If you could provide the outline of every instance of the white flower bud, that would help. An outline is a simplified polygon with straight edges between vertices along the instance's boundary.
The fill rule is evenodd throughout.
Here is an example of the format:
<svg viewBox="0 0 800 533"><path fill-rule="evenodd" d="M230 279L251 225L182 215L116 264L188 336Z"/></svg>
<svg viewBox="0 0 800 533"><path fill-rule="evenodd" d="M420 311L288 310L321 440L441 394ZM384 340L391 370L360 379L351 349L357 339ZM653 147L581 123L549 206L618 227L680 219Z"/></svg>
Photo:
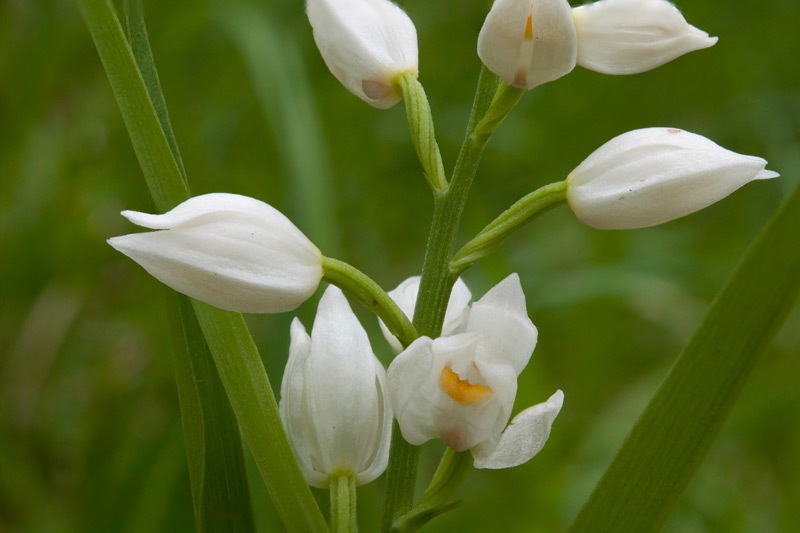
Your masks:
<svg viewBox="0 0 800 533"><path fill-rule="evenodd" d="M652 226L673 220L704 208L727 196L750 181L778 177L777 173L765 169L766 161L759 157L738 154L721 147L707 138L674 128L646 128L625 133L608 142L595 151L568 176L567 200L577 217L585 224L600 229L630 229Z"/></svg>
<svg viewBox="0 0 800 533"><path fill-rule="evenodd" d="M409 17L400 7L387 0L307 0L307 13L318 49L332 74L351 92L374 107L382 109L390 108L402 98L394 88L395 79L404 72L418 73L418 55L416 29Z"/></svg>
<svg viewBox="0 0 800 533"><path fill-rule="evenodd" d="M162 231L133 234L109 239L109 244L138 263L157 279L179 292L226 310L254 313L277 313L294 309L314 293L322 277L321 253L281 212L258 200L234 194L214 193L190 198L162 216L123 210L122 215L139 226Z"/></svg>
<svg viewBox="0 0 800 533"><path fill-rule="evenodd" d="M350 308L345 297L338 288L330 285L320 301L311 336L297 319L292 323L290 353L281 387L280 413L303 474L309 484L321 488L328 487L331 474L352 474L359 486L378 477L387 467L393 417L387 391L385 370L372 352L367 335Z"/></svg>
<svg viewBox="0 0 800 533"><path fill-rule="evenodd" d="M512 86L529 89L561 77L573 70L576 64L577 42L570 6L566 0L496 0L487 16L479 35L478 44L478 55L486 67Z"/></svg>
<svg viewBox="0 0 800 533"><path fill-rule="evenodd" d="M577 7L572 10L578 38L578 48L577 63L585 68L607 74L635 74L653 69L689 52L710 47L717 42L717 37L711 37L705 32L688 24L678 9L667 0L601 0L594 3Z"/></svg>

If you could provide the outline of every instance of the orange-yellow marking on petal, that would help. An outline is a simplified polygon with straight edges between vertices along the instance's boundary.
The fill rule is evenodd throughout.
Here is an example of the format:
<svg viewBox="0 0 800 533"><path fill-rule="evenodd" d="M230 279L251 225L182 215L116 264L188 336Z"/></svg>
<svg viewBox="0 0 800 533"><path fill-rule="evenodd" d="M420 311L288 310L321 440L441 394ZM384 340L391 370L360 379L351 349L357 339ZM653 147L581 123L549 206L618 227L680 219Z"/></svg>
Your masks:
<svg viewBox="0 0 800 533"><path fill-rule="evenodd" d="M528 88L527 76L530 69L534 50L534 36L532 14L527 17L519 54L512 84L513 86L521 88Z"/></svg>
<svg viewBox="0 0 800 533"><path fill-rule="evenodd" d="M526 21L526 25L524 35L524 40L532 40L533 38L532 17L533 16L529 15Z"/></svg>
<svg viewBox="0 0 800 533"><path fill-rule="evenodd" d="M439 386L450 398L461 405L474 406L482 405L492 397L493 393L492 389L487 386L479 384L471 384L467 379L461 379L459 375L453 371L449 364L442 369L439 380Z"/></svg>

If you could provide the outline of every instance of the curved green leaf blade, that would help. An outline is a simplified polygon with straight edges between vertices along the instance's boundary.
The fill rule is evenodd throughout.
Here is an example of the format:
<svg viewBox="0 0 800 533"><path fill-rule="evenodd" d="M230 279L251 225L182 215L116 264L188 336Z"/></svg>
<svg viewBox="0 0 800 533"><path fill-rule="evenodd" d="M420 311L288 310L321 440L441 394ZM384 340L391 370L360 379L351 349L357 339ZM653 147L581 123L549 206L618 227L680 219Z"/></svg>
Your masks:
<svg viewBox="0 0 800 533"><path fill-rule="evenodd" d="M705 457L763 348L767 345L795 303L800 287L800 245L796 232L800 225L800 187L798 187L755 240L729 281L713 303L705 319L630 432L614 460L583 507L570 531L575 532L631 531L642 532L660 530L678 498Z"/></svg>

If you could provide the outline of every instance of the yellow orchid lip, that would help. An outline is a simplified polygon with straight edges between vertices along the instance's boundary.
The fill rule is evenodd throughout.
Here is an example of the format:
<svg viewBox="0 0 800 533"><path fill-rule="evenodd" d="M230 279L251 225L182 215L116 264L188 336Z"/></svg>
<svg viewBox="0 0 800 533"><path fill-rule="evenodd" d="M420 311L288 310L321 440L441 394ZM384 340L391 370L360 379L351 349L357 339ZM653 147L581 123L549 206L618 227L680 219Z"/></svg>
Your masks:
<svg viewBox="0 0 800 533"><path fill-rule="evenodd" d="M493 397L493 391L490 387L480 384L472 384L466 379L461 379L459 375L453 371L451 365L447 364L442 370L439 379L439 386L447 395L457 403L461 405L472 406L478 406L484 404Z"/></svg>

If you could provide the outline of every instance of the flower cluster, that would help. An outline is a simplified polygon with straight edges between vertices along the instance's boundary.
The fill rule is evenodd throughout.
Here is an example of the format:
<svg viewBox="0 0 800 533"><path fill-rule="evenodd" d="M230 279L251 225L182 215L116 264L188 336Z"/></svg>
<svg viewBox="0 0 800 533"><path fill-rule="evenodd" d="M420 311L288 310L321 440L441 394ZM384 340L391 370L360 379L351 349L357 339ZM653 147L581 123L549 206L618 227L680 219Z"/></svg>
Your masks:
<svg viewBox="0 0 800 533"><path fill-rule="evenodd" d="M372 481L387 468L392 423L396 420L404 440L415 446L437 438L455 452L470 451L476 468L497 469L524 464L542 449L565 399L561 390L512 417L518 378L532 356L539 334L528 313L519 276L511 274L471 305L471 293L452 264L444 266L451 293L442 292L440 322L426 331L441 331L439 336L393 335L392 322L379 324L396 356L386 370L375 356L368 336L340 289L332 285L323 293L310 336L297 318L292 322L289 355L281 388L280 414L304 477L312 486L327 487L334 476L350 476L358 485ZM191 198L161 216L125 210L122 214L135 224L154 231L112 238L107 242L174 290L227 310L252 313L275 313L293 310L315 293L323 278L347 289L383 317L409 324L421 299L421 277L410 278L388 293L356 276L343 283L317 247L279 211L261 201L233 194L217 193ZM713 45L717 40L688 24L675 6L665 0L602 0L572 9L566 0L495 0L478 38L478 54L502 92L533 88L566 75L577 65L606 74L634 74L652 69L686 53ZM701 136L675 128L658 127L627 132L602 145L559 183L563 197L581 223L600 229L633 229L664 223L707 207L751 181L777 177L761 158L734 153ZM376 108L387 109L405 97L397 80L419 75L416 30L407 13L388 0L307 0L307 12L316 43L329 70L349 91ZM481 245L495 248L505 233L490 224Z"/></svg>

